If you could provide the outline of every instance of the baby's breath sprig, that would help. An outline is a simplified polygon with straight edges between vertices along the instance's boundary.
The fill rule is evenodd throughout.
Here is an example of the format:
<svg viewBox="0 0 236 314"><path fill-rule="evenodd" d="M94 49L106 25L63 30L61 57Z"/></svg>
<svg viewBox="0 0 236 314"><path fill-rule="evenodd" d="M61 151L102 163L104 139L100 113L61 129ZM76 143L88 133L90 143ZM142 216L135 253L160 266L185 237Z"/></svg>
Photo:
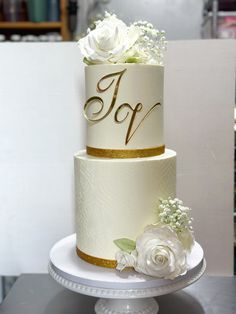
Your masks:
<svg viewBox="0 0 236 314"><path fill-rule="evenodd" d="M160 204L158 210L158 222L162 224L166 224L169 225L172 229L178 233L183 231L186 230L192 231L193 230L192 225L193 218L190 217L190 213L191 209L188 207L184 206L182 201L176 198L171 200L170 196L167 200L160 200Z"/></svg>
<svg viewBox="0 0 236 314"><path fill-rule="evenodd" d="M144 21L136 21L138 22L134 22L131 26L138 28L140 32L140 36L135 44L135 49L140 52L142 56L145 56L145 63L152 64L163 65L164 53L166 49L167 43L165 35L165 31L160 31L154 28L154 27L151 23Z"/></svg>

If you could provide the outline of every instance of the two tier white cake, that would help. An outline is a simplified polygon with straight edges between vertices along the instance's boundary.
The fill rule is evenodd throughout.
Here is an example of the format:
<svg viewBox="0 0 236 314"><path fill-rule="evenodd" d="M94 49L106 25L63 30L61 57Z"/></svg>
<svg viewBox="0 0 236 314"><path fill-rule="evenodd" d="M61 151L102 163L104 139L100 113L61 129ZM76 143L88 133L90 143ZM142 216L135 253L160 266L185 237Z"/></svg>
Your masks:
<svg viewBox="0 0 236 314"><path fill-rule="evenodd" d="M164 148L163 133L163 67L152 65L140 65L126 64L124 65L95 65L86 67L86 99L91 99L89 108L85 112L88 121L87 126L87 152L81 151L75 156L76 210L77 247L80 257L91 256L100 259L99 263L102 265L102 259L115 260L116 247L112 240L126 236L135 239L141 233L145 226L155 221L155 210L160 198L175 197L176 185L176 152ZM131 120L134 113L133 109L138 104L142 104L142 108L134 117L131 133L136 131L128 143L126 143L126 135L131 124ZM123 73L120 81L113 109L106 115L110 108L113 97L113 92L116 87L119 76L112 73ZM107 79L103 79L100 85L105 89L111 85L106 91L99 92L97 85L102 77L110 75ZM119 111L119 118L124 121L118 124L115 119L119 107L123 104L128 104ZM150 111L156 103L160 104ZM93 114L101 109L98 115ZM102 99L103 105L97 99ZM86 112L90 110L90 115ZM149 114L144 118L148 111Z"/></svg>
<svg viewBox="0 0 236 314"><path fill-rule="evenodd" d="M128 27L114 16L107 14L104 20L97 24L96 29L89 32L88 36L80 40L80 47L87 64L85 68L86 100L84 107L84 115L87 121L87 144L86 151L80 151L74 157L75 169L76 226L77 244L76 250L79 257L88 262L100 266L121 269L132 266L138 271L164 278L173 278L187 271L186 252L191 248L193 240L187 208L176 198L176 152L165 148L163 134L163 93L164 69L160 57L163 47L163 32L159 41L159 48L156 52L156 63L149 60L155 57L151 49L148 63L145 57L145 48L141 51L142 36L147 35L141 31L149 28L154 32L153 27L142 22Z"/></svg>

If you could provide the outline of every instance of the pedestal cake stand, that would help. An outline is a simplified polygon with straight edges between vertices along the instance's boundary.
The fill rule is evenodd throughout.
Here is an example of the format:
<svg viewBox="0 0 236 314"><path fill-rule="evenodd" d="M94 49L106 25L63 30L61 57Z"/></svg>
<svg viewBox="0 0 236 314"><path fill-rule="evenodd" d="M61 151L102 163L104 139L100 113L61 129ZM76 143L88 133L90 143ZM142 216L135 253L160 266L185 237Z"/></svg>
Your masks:
<svg viewBox="0 0 236 314"><path fill-rule="evenodd" d="M70 290L83 294L100 298L95 305L95 312L98 314L123 314L127 313L132 314L157 314L159 307L156 301L153 297L171 293L184 288L198 280L204 273L206 266L202 247L196 242L191 253L188 257L189 270L186 275L180 276L173 280L169 280L159 279L143 275L131 270L127 271L119 272L115 270L91 265L85 262L78 257L76 253L76 239L75 234L63 239L55 244L50 252L49 273L58 283Z"/></svg>

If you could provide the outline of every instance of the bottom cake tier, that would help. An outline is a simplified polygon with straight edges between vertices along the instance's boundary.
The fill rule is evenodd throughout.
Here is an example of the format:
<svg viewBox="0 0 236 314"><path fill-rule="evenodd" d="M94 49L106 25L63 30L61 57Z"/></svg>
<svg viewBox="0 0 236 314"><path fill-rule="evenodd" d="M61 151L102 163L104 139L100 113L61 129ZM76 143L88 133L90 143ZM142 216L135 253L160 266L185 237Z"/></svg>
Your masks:
<svg viewBox="0 0 236 314"><path fill-rule="evenodd" d="M176 152L166 149L165 153L159 156L144 158L120 159L111 159L88 156L85 151L81 151L76 154L74 159L75 165L75 186L76 208L76 220L77 252L80 257L90 263L100 266L116 268L115 256L117 248L113 241L116 239L127 238L135 240L143 231L146 226L155 222L156 213L159 203L159 199L174 198L176 193Z"/></svg>

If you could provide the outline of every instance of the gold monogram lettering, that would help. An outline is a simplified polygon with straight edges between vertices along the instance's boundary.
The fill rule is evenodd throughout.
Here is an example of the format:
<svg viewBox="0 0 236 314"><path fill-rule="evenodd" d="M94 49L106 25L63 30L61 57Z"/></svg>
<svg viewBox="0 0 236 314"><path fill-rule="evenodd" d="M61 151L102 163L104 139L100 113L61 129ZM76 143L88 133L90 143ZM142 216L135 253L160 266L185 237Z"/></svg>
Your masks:
<svg viewBox="0 0 236 314"><path fill-rule="evenodd" d="M120 85L121 79L123 75L127 69L124 69L123 71L112 73L105 76L100 79L97 84L96 88L98 93L103 93L108 90L115 84L111 102L109 107L107 111L103 113L104 109L104 102L102 98L98 96L94 96L89 98L86 102L84 106L84 115L87 120L91 122L98 122L106 118L112 111L115 106ZM128 117L131 114L130 120L126 134L125 145L127 145L138 129L143 122L157 106L161 106L160 101L151 107L137 125L135 128L134 124L137 114L143 110L143 106L142 103L138 103L134 108L128 103L124 103L119 106L115 112L114 117L114 121L117 123L123 123ZM99 104L99 109L89 114L91 107L94 103ZM111 82L108 81L107 87L102 87L105 81L109 79L112 78ZM124 117L121 117L121 112L128 109ZM116 84L115 82L114 84L116 76L117 78Z"/></svg>
<svg viewBox="0 0 236 314"><path fill-rule="evenodd" d="M116 82L112 99L110 106L105 114L100 117L96 117L103 111L104 107L104 103L102 98L97 96L92 97L87 100L84 106L84 114L86 119L91 122L97 122L102 120L106 118L110 113L114 107L116 102L118 92L121 79L126 69L123 70L123 71L112 73L105 76L101 78L97 84L97 91L98 93L102 93L108 90L113 84L115 80L114 78L113 79L107 87L103 88L101 86L102 82L106 80L107 79L114 77L118 76L117 82ZM88 116L88 111L90 107L93 103L99 103L101 108L97 111L92 113L92 116L94 116L94 118Z"/></svg>
<svg viewBox="0 0 236 314"><path fill-rule="evenodd" d="M140 103L137 104L134 109L127 103L123 103L125 104L120 105L116 111L114 116L115 120L117 123L121 123L124 121L125 121L129 114L128 110L126 114L126 115L123 119L119 120L118 118L118 114L120 113L122 109L127 108L131 110L132 111L132 115L130 121L126 135L125 145L126 143L126 146L140 126L147 117L154 109L156 107L159 105L161 105L160 103L156 103L155 105L151 107L133 131L132 133L132 130L135 118L137 113L141 111L143 107L144 106Z"/></svg>

